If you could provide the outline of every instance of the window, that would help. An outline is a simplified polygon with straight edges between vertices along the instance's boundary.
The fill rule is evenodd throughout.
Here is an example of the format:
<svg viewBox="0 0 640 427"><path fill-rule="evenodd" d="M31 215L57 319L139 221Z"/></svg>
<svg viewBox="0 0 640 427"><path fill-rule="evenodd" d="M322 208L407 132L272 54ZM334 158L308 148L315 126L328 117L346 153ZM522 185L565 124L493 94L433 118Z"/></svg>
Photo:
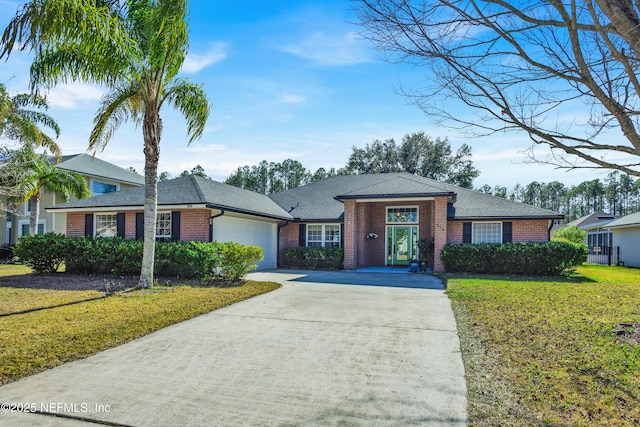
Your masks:
<svg viewBox="0 0 640 427"><path fill-rule="evenodd" d="M418 223L418 207L387 207L387 223Z"/></svg>
<svg viewBox="0 0 640 427"><path fill-rule="evenodd" d="M476 244L485 243L502 243L502 222L483 222L481 223L472 223L472 243Z"/></svg>
<svg viewBox="0 0 640 427"><path fill-rule="evenodd" d="M29 216L31 212L32 204L32 199L28 199L24 204L24 214L25 216Z"/></svg>
<svg viewBox="0 0 640 427"><path fill-rule="evenodd" d="M171 212L163 212L157 214L156 223L156 238L163 239L171 239Z"/></svg>
<svg viewBox="0 0 640 427"><path fill-rule="evenodd" d="M29 221L20 221L19 224L19 229L18 229L20 233L18 237L26 236L29 235L30 224ZM40 220L37 227L37 234L44 234L46 230L44 220Z"/></svg>
<svg viewBox="0 0 640 427"><path fill-rule="evenodd" d="M306 242L308 247L327 247L332 246L339 247L341 238L340 233L340 224L307 224L307 238Z"/></svg>
<svg viewBox="0 0 640 427"><path fill-rule="evenodd" d="M113 237L117 236L117 214L95 214L95 237Z"/></svg>
<svg viewBox="0 0 640 427"><path fill-rule="evenodd" d="M100 195L118 191L118 186L115 184L110 184L98 181L92 181L92 183L91 187L93 195Z"/></svg>

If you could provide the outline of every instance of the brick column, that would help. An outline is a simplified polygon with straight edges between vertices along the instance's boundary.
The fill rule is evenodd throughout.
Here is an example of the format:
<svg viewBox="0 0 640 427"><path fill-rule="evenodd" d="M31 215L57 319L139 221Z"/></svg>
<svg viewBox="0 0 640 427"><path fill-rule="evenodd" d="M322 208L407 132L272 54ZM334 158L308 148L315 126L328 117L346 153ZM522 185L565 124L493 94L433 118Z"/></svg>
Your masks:
<svg viewBox="0 0 640 427"><path fill-rule="evenodd" d="M444 272L445 269L441 259L441 252L444 245L447 241L447 204L448 198L445 196L435 197L434 210L434 216L433 220L434 228L434 272Z"/></svg>
<svg viewBox="0 0 640 427"><path fill-rule="evenodd" d="M355 200L344 200L344 270L353 270L357 268L357 255L356 248L357 250L356 213L356 204Z"/></svg>

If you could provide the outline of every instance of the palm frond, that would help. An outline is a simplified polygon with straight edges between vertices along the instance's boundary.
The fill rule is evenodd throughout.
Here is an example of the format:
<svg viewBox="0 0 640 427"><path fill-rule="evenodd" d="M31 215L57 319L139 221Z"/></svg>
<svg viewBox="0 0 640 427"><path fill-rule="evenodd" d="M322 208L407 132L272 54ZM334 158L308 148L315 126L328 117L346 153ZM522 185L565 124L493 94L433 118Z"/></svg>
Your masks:
<svg viewBox="0 0 640 427"><path fill-rule="evenodd" d="M176 79L167 91L164 100L173 106L181 112L187 122L187 134L189 137L189 144L202 135L212 107L207 98L201 84L200 85L193 83L188 79Z"/></svg>
<svg viewBox="0 0 640 427"><path fill-rule="evenodd" d="M34 0L23 5L19 8L17 14L12 18L0 39L0 59L12 52L15 47L21 50L32 50L39 51L56 45L62 41L73 44L83 45L88 47L105 42L128 50L132 45L122 27L121 7L118 1L40 0Z"/></svg>
<svg viewBox="0 0 640 427"><path fill-rule="evenodd" d="M129 120L137 122L141 120L143 109L140 84L135 83L130 84L124 84L115 88L103 97L101 103L100 107L94 118L94 126L89 139L89 149L94 151L101 150L105 147L121 124Z"/></svg>
<svg viewBox="0 0 640 427"><path fill-rule="evenodd" d="M42 125L54 131L56 137L60 137L60 128L56 121L49 115L45 113L39 111L31 110L26 110L22 109L17 112L21 117L34 123Z"/></svg>

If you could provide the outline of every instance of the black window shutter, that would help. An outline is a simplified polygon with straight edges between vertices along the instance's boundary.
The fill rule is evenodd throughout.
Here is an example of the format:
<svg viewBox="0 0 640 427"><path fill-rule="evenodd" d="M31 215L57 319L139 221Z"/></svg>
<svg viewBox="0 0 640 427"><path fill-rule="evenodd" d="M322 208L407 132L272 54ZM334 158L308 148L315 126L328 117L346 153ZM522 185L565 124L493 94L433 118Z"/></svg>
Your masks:
<svg viewBox="0 0 640 427"><path fill-rule="evenodd" d="M122 237L124 238L126 236L125 231L125 213L118 213L117 216L117 235L118 237Z"/></svg>
<svg viewBox="0 0 640 427"><path fill-rule="evenodd" d="M94 215L92 214L85 214L85 236L88 237L92 237L94 234L93 229L94 219L93 221Z"/></svg>
<svg viewBox="0 0 640 427"><path fill-rule="evenodd" d="M174 241L179 241L180 239L180 211L174 211L172 212L171 213L171 240Z"/></svg>
<svg viewBox="0 0 640 427"><path fill-rule="evenodd" d="M144 213L142 212L137 212L136 215L136 222L135 220L136 226L135 234L137 240L143 240L144 238Z"/></svg>
<svg viewBox="0 0 640 427"><path fill-rule="evenodd" d="M502 243L508 243L512 242L512 222L503 222L502 227L503 232L502 239Z"/></svg>
<svg viewBox="0 0 640 427"><path fill-rule="evenodd" d="M340 247L344 247L344 224L341 224L340 227Z"/></svg>
<svg viewBox="0 0 640 427"><path fill-rule="evenodd" d="M304 247L306 246L306 224L299 224L299 246Z"/></svg>
<svg viewBox="0 0 640 427"><path fill-rule="evenodd" d="M472 243L472 223L470 222L464 222L463 225L463 243Z"/></svg>

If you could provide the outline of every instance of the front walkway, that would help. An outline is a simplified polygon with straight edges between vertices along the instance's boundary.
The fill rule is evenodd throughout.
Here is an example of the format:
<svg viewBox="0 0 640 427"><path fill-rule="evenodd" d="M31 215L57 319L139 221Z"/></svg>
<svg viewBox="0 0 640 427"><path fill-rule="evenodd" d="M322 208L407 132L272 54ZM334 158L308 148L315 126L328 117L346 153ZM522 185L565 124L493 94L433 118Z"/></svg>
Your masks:
<svg viewBox="0 0 640 427"><path fill-rule="evenodd" d="M170 327L91 357L55 368L0 388L0 402L43 405L52 411L76 417L129 426L341 425L384 426L399 425L466 426L466 389L457 333L449 301L442 289L420 289L402 279L416 276L401 274L375 275L396 286L385 287L356 273L322 272L324 280L315 272L270 271L251 274L251 278L276 280L285 284L280 289ZM0 425L23 426L90 426L88 422L37 414L0 412ZM345 286L350 281L370 282Z"/></svg>

